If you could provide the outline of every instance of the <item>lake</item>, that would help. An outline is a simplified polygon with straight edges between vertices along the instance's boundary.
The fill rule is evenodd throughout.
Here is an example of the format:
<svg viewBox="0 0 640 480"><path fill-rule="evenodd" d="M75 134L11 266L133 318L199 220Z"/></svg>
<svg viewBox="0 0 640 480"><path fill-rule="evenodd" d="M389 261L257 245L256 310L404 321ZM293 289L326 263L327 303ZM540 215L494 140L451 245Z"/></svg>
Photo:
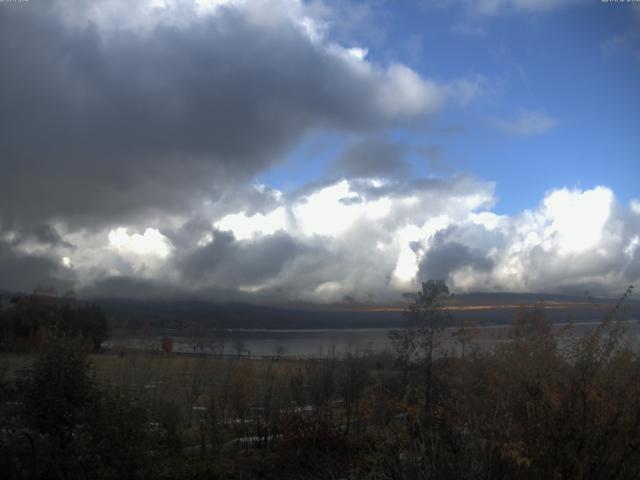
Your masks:
<svg viewBox="0 0 640 480"><path fill-rule="evenodd" d="M369 351L378 353L393 350L387 333L392 329L384 328L355 328L353 329L289 329L283 330L235 329L225 331L224 344L224 355L236 355L241 348L243 356L257 357L278 355L279 352L286 356L314 358L326 356L332 354L342 355L348 352ZM181 353L210 353L219 352L218 339L204 336L195 339L178 335L171 337L174 341L174 351ZM115 338L104 344L108 348L133 348L155 350L160 349L161 335L142 337L123 337ZM489 348L506 338L506 326L484 326L479 329L479 334L472 344L477 348ZM450 354L457 354L461 348L451 335L457 328L447 328L443 334L442 348ZM626 340L636 349L640 344L640 325L636 322L627 322L626 327ZM574 324L571 334L580 335L587 329L594 328L598 323L585 322ZM556 324L556 328L563 328L567 324Z"/></svg>

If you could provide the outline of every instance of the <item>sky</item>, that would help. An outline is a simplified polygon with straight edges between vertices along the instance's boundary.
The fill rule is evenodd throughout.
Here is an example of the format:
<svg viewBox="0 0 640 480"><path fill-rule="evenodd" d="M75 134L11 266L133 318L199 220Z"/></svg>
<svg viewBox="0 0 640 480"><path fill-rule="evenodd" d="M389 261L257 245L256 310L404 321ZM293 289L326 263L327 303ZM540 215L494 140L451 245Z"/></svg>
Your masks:
<svg viewBox="0 0 640 480"><path fill-rule="evenodd" d="M50 286L86 297L175 298L263 302L393 302L428 279L444 279L453 292L514 292L619 294L640 278L640 3L591 0L409 0L405 1L195 0L30 0L0 4L0 290L23 291Z"/></svg>

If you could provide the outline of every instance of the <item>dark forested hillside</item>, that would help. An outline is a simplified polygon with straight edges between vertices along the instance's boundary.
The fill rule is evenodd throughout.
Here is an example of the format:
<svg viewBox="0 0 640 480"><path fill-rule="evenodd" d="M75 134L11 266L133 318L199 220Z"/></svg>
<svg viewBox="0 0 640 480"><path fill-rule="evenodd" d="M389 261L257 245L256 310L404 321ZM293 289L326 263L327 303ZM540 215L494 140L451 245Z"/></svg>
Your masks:
<svg viewBox="0 0 640 480"><path fill-rule="evenodd" d="M393 328L402 324L405 303L388 306L356 304L314 305L294 305L274 306L245 303L218 303L210 301L166 301L119 299L96 299L95 302L103 308L115 328L133 330L148 327L180 329L195 325L214 328L287 329L326 328ZM498 293L471 293L452 296L450 307L458 319L489 325L509 324L519 305L543 302L546 314L550 321L555 323L568 322L597 321L604 311L616 301L608 298L595 300L586 297L538 294ZM640 319L640 303L630 301L621 315L630 319Z"/></svg>

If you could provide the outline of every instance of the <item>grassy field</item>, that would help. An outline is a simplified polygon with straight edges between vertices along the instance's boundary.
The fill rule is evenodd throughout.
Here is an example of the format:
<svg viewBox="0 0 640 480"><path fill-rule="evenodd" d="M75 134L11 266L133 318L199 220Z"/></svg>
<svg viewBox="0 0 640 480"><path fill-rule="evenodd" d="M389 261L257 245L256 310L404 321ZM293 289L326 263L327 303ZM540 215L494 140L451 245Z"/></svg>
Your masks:
<svg viewBox="0 0 640 480"><path fill-rule="evenodd" d="M229 392L236 404L240 405L245 402L250 406L262 395L266 388L275 388L280 394L287 388L291 372L304 368L304 362L297 360L251 360L244 358L232 359L138 351L129 351L124 354L107 352L88 355L97 382L100 387L126 391L137 398L145 399L151 405L174 405L178 411L180 435L185 446L198 444L200 438L199 423L205 420L212 401L224 392ZM36 354L2 353L0 357L0 379L10 383L24 378L36 358ZM248 409L247 417L251 416Z"/></svg>
<svg viewBox="0 0 640 480"><path fill-rule="evenodd" d="M97 381L100 385L126 388L137 390L155 391L159 395L172 400L179 400L179 392L191 384L197 378L202 380L204 387L214 386L223 374L229 370L253 377L259 378L268 371L280 375L288 375L292 369L300 368L304 361L284 358L277 361L241 358L235 359L222 359L212 356L185 355L138 351L129 351L124 354L109 352L89 354L89 359L94 369ZM0 353L0 377L8 381L12 381L24 376L37 357L36 353Z"/></svg>

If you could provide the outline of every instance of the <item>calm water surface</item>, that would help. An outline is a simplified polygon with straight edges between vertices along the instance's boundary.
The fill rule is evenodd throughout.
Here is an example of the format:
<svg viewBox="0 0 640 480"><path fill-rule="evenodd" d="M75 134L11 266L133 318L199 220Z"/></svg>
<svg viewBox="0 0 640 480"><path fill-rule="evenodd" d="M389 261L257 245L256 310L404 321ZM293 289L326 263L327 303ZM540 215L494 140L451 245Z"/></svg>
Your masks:
<svg viewBox="0 0 640 480"><path fill-rule="evenodd" d="M308 329L274 330L228 330L224 338L224 355L236 355L241 347L244 356L272 356L281 353L288 356L305 357L320 357L334 354L341 355L347 352L366 351L381 352L393 350L388 337L389 328L366 328L362 329ZM216 353L219 343L213 338L201 337L196 339L180 336L173 336L174 344L174 351L182 353ZM121 347L152 349L159 349L162 336L153 336L145 338L117 338L107 343L106 347L117 348ZM504 326L491 326L479 328L479 335L473 343L476 348L490 348L505 338L506 330ZM640 325L635 322L626 325L625 340L635 348L640 347ZM459 353L459 346L451 336L455 328L445 330L443 337L442 348L451 354ZM574 324L572 335L581 335L587 329L593 328L598 324L592 323Z"/></svg>

